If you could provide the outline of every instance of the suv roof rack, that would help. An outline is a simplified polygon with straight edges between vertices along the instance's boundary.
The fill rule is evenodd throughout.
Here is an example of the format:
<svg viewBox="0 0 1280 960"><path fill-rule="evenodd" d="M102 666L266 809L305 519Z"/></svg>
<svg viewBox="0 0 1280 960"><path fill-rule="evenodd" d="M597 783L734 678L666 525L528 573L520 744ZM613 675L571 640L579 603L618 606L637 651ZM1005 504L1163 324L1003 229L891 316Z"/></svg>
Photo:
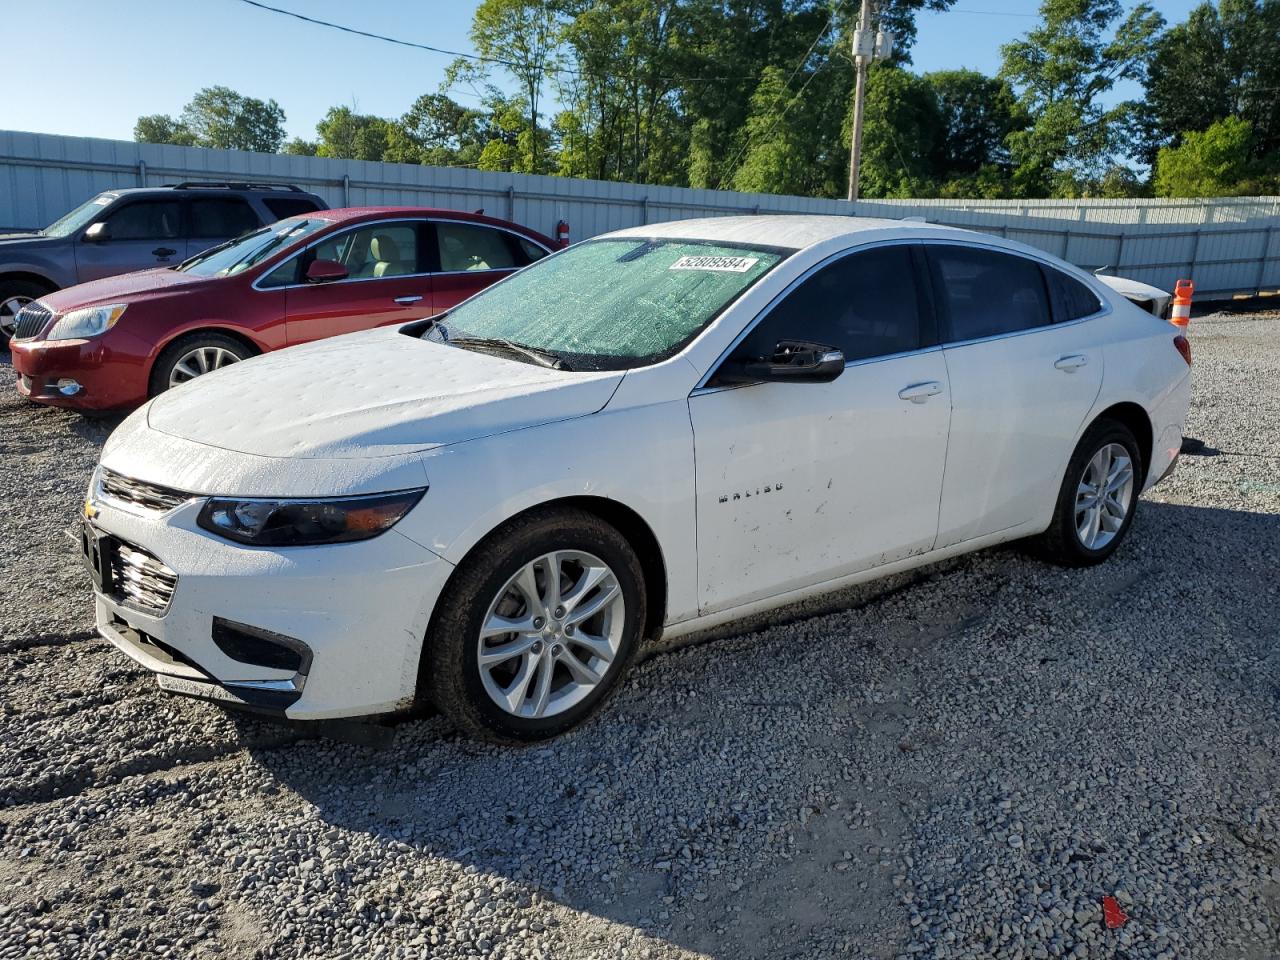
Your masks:
<svg viewBox="0 0 1280 960"><path fill-rule="evenodd" d="M302 193L301 188L295 185L282 183L245 181L230 182L224 181L184 181L174 184L166 185L176 189L227 189L250 190L275 190Z"/></svg>

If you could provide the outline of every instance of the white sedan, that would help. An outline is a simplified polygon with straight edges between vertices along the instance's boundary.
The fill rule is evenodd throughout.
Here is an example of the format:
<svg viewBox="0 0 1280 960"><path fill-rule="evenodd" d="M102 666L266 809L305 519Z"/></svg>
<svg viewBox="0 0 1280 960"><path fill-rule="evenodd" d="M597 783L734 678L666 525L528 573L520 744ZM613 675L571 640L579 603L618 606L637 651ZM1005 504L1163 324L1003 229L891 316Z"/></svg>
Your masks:
<svg viewBox="0 0 1280 960"><path fill-rule="evenodd" d="M1104 561L1129 532L1140 493L1174 468L1188 405L1190 352L1177 330L1077 268L1031 248L976 233L910 222L808 216L707 219L631 228L581 243L529 267L434 320L347 336L252 359L159 396L119 426L106 445L85 506L83 545L95 583L99 631L157 675L161 688L306 720L386 714L429 700L467 734L505 741L546 739L583 720L617 684L637 646L1005 541L1030 538L1046 557L1073 566Z"/></svg>

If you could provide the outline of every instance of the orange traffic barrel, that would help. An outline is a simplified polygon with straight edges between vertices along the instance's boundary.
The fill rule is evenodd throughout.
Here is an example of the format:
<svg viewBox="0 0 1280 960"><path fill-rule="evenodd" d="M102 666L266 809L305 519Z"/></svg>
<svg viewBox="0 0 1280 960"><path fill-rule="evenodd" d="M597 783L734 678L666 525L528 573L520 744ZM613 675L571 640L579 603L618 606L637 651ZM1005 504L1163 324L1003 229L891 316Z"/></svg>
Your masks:
<svg viewBox="0 0 1280 960"><path fill-rule="evenodd" d="M1171 323L1177 327L1185 331L1189 325L1194 287L1192 280L1188 279L1180 279L1176 281L1170 316Z"/></svg>

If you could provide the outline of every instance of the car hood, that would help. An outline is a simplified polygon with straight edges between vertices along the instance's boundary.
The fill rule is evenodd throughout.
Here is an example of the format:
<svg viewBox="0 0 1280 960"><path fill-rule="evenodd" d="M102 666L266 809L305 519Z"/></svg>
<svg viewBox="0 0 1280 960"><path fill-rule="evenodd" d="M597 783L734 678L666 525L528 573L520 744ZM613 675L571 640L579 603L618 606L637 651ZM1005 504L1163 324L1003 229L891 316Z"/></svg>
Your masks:
<svg viewBox="0 0 1280 960"><path fill-rule="evenodd" d="M382 328L296 347L235 364L158 396L148 408L147 421L151 429L202 444L262 457L335 459L397 456L593 413L604 407L622 380L622 371L571 373L402 335L397 328Z"/></svg>
<svg viewBox="0 0 1280 960"><path fill-rule="evenodd" d="M57 313L64 313L73 309L110 303L125 302L132 303L179 293L190 293L214 283L218 279L197 276L161 267L99 279L81 284L41 297L41 302Z"/></svg>

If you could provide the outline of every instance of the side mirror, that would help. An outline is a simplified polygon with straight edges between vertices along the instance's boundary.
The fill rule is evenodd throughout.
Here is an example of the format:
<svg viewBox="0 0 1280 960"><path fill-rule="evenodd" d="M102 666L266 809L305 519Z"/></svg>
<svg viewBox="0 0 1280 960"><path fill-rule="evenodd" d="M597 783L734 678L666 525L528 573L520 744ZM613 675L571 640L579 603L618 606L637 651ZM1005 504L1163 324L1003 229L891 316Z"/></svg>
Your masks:
<svg viewBox="0 0 1280 960"><path fill-rule="evenodd" d="M99 243L108 241L111 239L109 230L106 223L102 222L98 222L91 225L86 231L84 235L84 241L87 242Z"/></svg>
<svg viewBox="0 0 1280 960"><path fill-rule="evenodd" d="M805 341L782 340L776 345L773 357L769 360L741 362L727 361L717 374L716 380L726 383L783 382L808 383L826 383L834 380L844 371L845 359L843 352L836 347Z"/></svg>
<svg viewBox="0 0 1280 960"><path fill-rule="evenodd" d="M310 263L306 271L305 278L308 283L326 283L346 279L349 275L347 268L336 261L324 259L316 259Z"/></svg>

